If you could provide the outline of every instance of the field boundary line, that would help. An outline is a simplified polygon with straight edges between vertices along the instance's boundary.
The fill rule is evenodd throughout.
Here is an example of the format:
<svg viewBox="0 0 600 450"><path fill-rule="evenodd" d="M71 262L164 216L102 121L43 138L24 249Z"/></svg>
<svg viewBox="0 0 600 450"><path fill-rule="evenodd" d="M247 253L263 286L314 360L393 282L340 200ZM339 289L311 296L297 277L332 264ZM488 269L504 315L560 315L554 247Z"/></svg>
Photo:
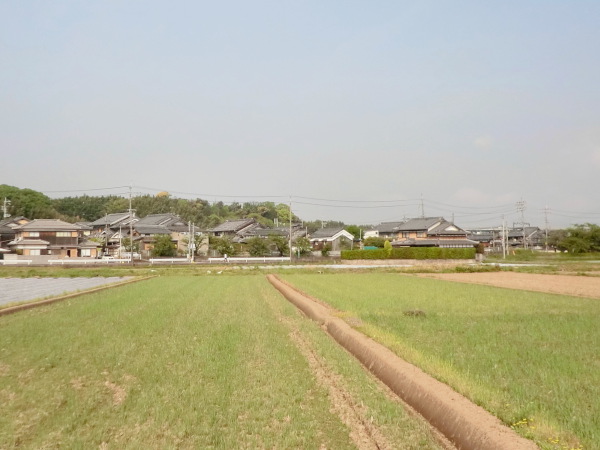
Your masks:
<svg viewBox="0 0 600 450"><path fill-rule="evenodd" d="M19 304L11 307L0 309L0 317L6 315L12 314L23 310L30 309L46 305L76 297L116 287L118 287L136 282L143 281L156 277L155 274L151 276L141 277L136 277L132 279L93 288L88 290L80 291L51 298Z"/></svg>
<svg viewBox="0 0 600 450"><path fill-rule="evenodd" d="M427 374L417 367L403 360L389 349L355 330L343 320L330 314L332 310L320 302L316 302L281 280L276 275L270 274L266 278L281 294L310 318L318 323L341 345L352 354L372 373L460 449L471 450L481 449L494 450L529 450L538 448L534 442L520 436L494 416L448 386Z"/></svg>

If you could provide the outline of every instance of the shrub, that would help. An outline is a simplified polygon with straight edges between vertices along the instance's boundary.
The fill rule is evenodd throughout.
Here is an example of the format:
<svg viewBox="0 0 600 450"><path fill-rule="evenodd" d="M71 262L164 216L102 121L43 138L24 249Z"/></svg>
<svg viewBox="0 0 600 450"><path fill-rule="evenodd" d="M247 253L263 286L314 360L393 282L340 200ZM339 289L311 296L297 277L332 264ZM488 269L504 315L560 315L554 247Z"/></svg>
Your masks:
<svg viewBox="0 0 600 450"><path fill-rule="evenodd" d="M398 248L392 248L389 256L385 249L367 250L357 250L343 251L341 255L342 259L351 260L363 259L367 260L384 259L416 259L420 260L429 259L474 259L476 248L450 248L428 247L400 247Z"/></svg>
<svg viewBox="0 0 600 450"><path fill-rule="evenodd" d="M386 256L386 258L390 258L393 249L391 243L390 244L389 240L386 240L384 244L384 249Z"/></svg>
<svg viewBox="0 0 600 450"><path fill-rule="evenodd" d="M368 237L363 240L363 245L366 246L370 246L374 247L383 248L385 244L386 240L384 238L380 237Z"/></svg>

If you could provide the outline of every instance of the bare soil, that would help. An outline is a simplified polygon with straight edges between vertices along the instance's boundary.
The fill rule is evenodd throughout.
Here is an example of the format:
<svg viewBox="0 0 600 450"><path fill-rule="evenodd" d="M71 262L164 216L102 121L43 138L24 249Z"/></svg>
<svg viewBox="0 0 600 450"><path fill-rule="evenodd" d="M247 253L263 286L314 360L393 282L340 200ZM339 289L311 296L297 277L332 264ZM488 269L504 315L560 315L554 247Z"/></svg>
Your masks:
<svg viewBox="0 0 600 450"><path fill-rule="evenodd" d="M596 298L600 298L600 277L592 277L568 275L536 274L532 274L512 272L486 272L484 273L439 273L419 274L418 276L440 279L444 280L468 283L488 285L507 288L561 294L573 296Z"/></svg>

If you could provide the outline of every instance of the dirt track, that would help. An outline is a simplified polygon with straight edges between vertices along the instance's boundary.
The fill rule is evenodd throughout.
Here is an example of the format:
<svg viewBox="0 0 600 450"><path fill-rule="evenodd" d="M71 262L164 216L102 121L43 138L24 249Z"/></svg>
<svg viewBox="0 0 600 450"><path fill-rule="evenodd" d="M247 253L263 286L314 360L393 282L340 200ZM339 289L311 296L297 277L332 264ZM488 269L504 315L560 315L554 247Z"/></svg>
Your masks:
<svg viewBox="0 0 600 450"><path fill-rule="evenodd" d="M517 450L536 449L537 447L532 441L522 438L492 415L442 383L429 376L415 366L404 361L388 349L353 329L341 319L332 315L328 308L302 294L273 275L269 275L268 279L288 300L294 304L310 318L317 322L340 344L356 357L367 368L401 398L418 412L460 449Z"/></svg>
<svg viewBox="0 0 600 450"><path fill-rule="evenodd" d="M460 273L420 274L420 276L459 282L489 285L500 287L543 292L585 297L600 298L600 277L593 277L566 275L534 274L519 273L513 272L488 272L484 273Z"/></svg>

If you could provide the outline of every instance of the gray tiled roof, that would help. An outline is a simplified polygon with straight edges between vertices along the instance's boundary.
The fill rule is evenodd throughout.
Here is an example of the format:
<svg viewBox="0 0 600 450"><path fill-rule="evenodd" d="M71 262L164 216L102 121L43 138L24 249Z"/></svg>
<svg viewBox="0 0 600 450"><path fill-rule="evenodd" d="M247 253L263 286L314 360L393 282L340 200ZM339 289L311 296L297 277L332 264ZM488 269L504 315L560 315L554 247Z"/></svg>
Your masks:
<svg viewBox="0 0 600 450"><path fill-rule="evenodd" d="M76 231L81 229L78 225L69 223L58 219L36 219L26 224L22 225L15 228L15 230L22 231L22 230L33 231Z"/></svg>
<svg viewBox="0 0 600 450"><path fill-rule="evenodd" d="M82 242L80 242L79 247L82 248L96 248L102 246L102 244L89 240L85 240Z"/></svg>
<svg viewBox="0 0 600 450"><path fill-rule="evenodd" d="M42 246L49 245L49 242L44 240L38 239L30 239L26 238L24 239L18 239L8 243L9 246L17 245Z"/></svg>
<svg viewBox="0 0 600 450"><path fill-rule="evenodd" d="M168 227L175 225L178 226L187 226L186 222L182 219L174 214L167 213L165 214L151 214L138 220L137 224L150 225L160 225Z"/></svg>
<svg viewBox="0 0 600 450"><path fill-rule="evenodd" d="M406 222L397 227L397 231L422 231L427 230L438 222L444 221L443 217L430 217L428 218L418 218L410 219Z"/></svg>
<svg viewBox="0 0 600 450"><path fill-rule="evenodd" d="M91 226L96 227L110 225L108 226L127 220L130 216L128 212L121 213L116 213L108 214L101 218L91 223Z"/></svg>
<svg viewBox="0 0 600 450"><path fill-rule="evenodd" d="M325 228L319 229L312 233L311 234L311 238L317 239L326 238L332 237L344 229L343 227L336 227L334 228Z"/></svg>
<svg viewBox="0 0 600 450"><path fill-rule="evenodd" d="M380 224L372 228L382 233L391 233L396 232L399 226L405 223L404 221L395 221L393 222L383 222Z"/></svg>
<svg viewBox="0 0 600 450"><path fill-rule="evenodd" d="M429 235L457 235L466 236L466 232L459 227L452 223L444 220L442 223L428 232ZM450 227L454 227L457 230L446 230Z"/></svg>
<svg viewBox="0 0 600 450"><path fill-rule="evenodd" d="M486 242L490 241L494 239L494 235L491 233L483 233L475 234L471 233L466 235L468 239L480 242Z"/></svg>
<svg viewBox="0 0 600 450"><path fill-rule="evenodd" d="M30 220L23 216L15 216L17 217L13 217L0 219L0 226L7 226L11 225L11 227L14 226L19 226L18 222L21 220L25 220L29 221Z"/></svg>
<svg viewBox="0 0 600 450"><path fill-rule="evenodd" d="M167 228L163 226L155 225L146 225L137 223L134 224L134 228L138 233L146 235L163 234L171 234L171 231Z"/></svg>
<svg viewBox="0 0 600 450"><path fill-rule="evenodd" d="M233 220L227 221L210 230L210 231L215 232L236 232L256 222L255 219L241 219L239 220Z"/></svg>
<svg viewBox="0 0 600 450"><path fill-rule="evenodd" d="M76 222L75 225L77 225L83 230L92 230L91 223L93 222Z"/></svg>

